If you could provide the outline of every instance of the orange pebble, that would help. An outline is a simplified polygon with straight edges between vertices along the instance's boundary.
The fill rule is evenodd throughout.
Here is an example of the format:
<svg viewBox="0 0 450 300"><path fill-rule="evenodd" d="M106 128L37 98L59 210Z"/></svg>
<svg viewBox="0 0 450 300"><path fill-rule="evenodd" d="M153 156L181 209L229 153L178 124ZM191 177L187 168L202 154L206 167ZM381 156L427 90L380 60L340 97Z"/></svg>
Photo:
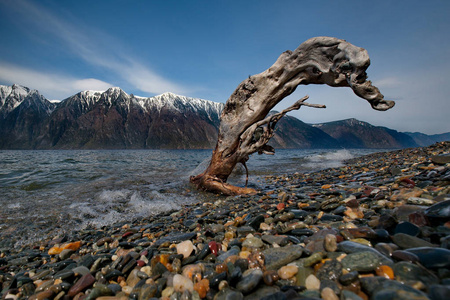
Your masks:
<svg viewBox="0 0 450 300"><path fill-rule="evenodd" d="M64 244L60 246L53 246L53 247L49 249L48 254L51 255L55 255L59 254L64 250L68 249L76 251L77 250L81 247L81 241L76 241L78 242L73 242Z"/></svg>
<svg viewBox="0 0 450 300"><path fill-rule="evenodd" d="M277 205L277 209L280 210L284 209L286 205L284 204L286 203L280 203Z"/></svg>
<svg viewBox="0 0 450 300"><path fill-rule="evenodd" d="M228 270L228 268L226 264L224 263L216 265L216 272L219 273L227 272Z"/></svg>
<svg viewBox="0 0 450 300"><path fill-rule="evenodd" d="M169 254L161 254L160 257L160 262L165 265L169 263Z"/></svg>
<svg viewBox="0 0 450 300"><path fill-rule="evenodd" d="M209 280L207 279L203 279L201 280L195 284L194 285L194 290L197 291L200 297L201 298L205 298L207 293L209 290Z"/></svg>
<svg viewBox="0 0 450 300"><path fill-rule="evenodd" d="M321 187L323 189L329 189L333 186L329 184L326 184Z"/></svg>
<svg viewBox="0 0 450 300"><path fill-rule="evenodd" d="M380 265L382 266L378 266L375 271L378 276L380 276L384 277L388 279L394 279L394 273L392 268L386 265Z"/></svg>
<svg viewBox="0 0 450 300"><path fill-rule="evenodd" d="M49 249L48 254L51 255L56 255L61 253L63 249L57 246L53 246L53 247Z"/></svg>
<svg viewBox="0 0 450 300"><path fill-rule="evenodd" d="M234 221L229 221L225 223L224 226L225 227L233 226L234 225Z"/></svg>
<svg viewBox="0 0 450 300"><path fill-rule="evenodd" d="M69 244L64 244L62 247L63 250L68 249L76 251L77 250L81 247L81 241L76 241L78 242L67 243Z"/></svg>

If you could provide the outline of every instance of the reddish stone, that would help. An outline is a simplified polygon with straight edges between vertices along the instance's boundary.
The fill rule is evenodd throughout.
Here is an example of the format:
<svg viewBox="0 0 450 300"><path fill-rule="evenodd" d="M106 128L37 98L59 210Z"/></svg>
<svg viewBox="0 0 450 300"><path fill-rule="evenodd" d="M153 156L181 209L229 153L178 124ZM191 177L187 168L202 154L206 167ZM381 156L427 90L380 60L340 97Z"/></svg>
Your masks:
<svg viewBox="0 0 450 300"><path fill-rule="evenodd" d="M415 187L415 182L412 180L408 178L402 178L400 181L401 184L406 187L411 188Z"/></svg>
<svg viewBox="0 0 450 300"><path fill-rule="evenodd" d="M284 204L286 203L280 203L277 205L277 209L280 210L284 209L286 205Z"/></svg>
<svg viewBox="0 0 450 300"><path fill-rule="evenodd" d="M134 234L134 232L130 231L126 232L122 235L122 238L125 238L129 236Z"/></svg>
<svg viewBox="0 0 450 300"><path fill-rule="evenodd" d="M346 202L346 206L352 208L358 208L359 206L359 201L355 199L352 199Z"/></svg>
<svg viewBox="0 0 450 300"><path fill-rule="evenodd" d="M137 265L140 267L142 267L146 265L146 263L142 260L137 260Z"/></svg>
<svg viewBox="0 0 450 300"><path fill-rule="evenodd" d="M96 280L95 279L90 273L88 273L80 278L69 290L67 294L68 296L72 297L79 293L80 292L93 285Z"/></svg>
<svg viewBox="0 0 450 300"><path fill-rule="evenodd" d="M336 242L339 243L345 240L344 239L341 235L340 235L336 235Z"/></svg>
<svg viewBox="0 0 450 300"><path fill-rule="evenodd" d="M429 223L427 218L424 213L425 212L419 211L418 211L408 215L408 218L409 222L415 225L420 227L423 226L429 226Z"/></svg>
<svg viewBox="0 0 450 300"><path fill-rule="evenodd" d="M364 193L366 197L370 195L375 188L376 187L369 186L365 186L362 192Z"/></svg>
<svg viewBox="0 0 450 300"><path fill-rule="evenodd" d="M211 252L212 253L216 256L218 255L219 249L220 244L216 243L218 242L212 241L208 243L208 246Z"/></svg>

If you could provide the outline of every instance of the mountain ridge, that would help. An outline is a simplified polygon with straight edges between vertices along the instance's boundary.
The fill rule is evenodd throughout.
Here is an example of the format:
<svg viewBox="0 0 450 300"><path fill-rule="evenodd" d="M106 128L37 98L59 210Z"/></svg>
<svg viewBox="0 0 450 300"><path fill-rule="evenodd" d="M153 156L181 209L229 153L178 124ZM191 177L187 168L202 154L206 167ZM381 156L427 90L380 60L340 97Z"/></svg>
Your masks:
<svg viewBox="0 0 450 300"><path fill-rule="evenodd" d="M142 97L127 93L118 87L113 87L103 91L81 91L57 103L50 102L37 91L19 85L7 86L0 86L0 149L209 149L215 146L221 114L225 104L202 99L183 96L168 92L152 97ZM277 148L394 148L415 147L429 140L447 137L445 134L432 137L422 134L413 136L384 127L372 125L366 122L352 119L315 124L307 124L292 116L284 116L277 125L276 133L270 143Z"/></svg>

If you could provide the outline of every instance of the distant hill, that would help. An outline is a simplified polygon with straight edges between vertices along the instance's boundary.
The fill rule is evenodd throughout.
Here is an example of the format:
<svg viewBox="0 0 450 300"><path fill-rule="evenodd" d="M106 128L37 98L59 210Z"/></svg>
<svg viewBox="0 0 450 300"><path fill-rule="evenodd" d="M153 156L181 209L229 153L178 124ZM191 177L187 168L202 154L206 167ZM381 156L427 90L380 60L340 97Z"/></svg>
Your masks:
<svg viewBox="0 0 450 300"><path fill-rule="evenodd" d="M129 95L119 88L111 88L106 91L82 91L58 103L52 103L38 92L19 85L0 86L0 149L210 149L215 146L223 103L188 97L168 93L148 98ZM450 133L430 136L418 133L401 133L385 127L379 127L354 119L311 125L305 123L291 116L284 116L277 125L275 136L269 143L276 148L400 148L427 145L442 140L448 140Z"/></svg>
<svg viewBox="0 0 450 300"><path fill-rule="evenodd" d="M307 124L296 118L291 116L284 116L277 124L274 137L268 143L276 148L289 148L316 149L320 148L324 149L331 148L340 148L344 146L340 142L323 131L317 128Z"/></svg>
<svg viewBox="0 0 450 300"><path fill-rule="evenodd" d="M408 135L420 146L427 146L433 144L437 142L446 141L450 141L450 133L437 134L431 135L427 135L422 133L416 132L406 132L404 133Z"/></svg>
<svg viewBox="0 0 450 300"><path fill-rule="evenodd" d="M314 127L320 129L334 138L347 148L397 148L416 147L419 145L408 135L385 127L375 126L352 118L344 120L318 124L312 125Z"/></svg>

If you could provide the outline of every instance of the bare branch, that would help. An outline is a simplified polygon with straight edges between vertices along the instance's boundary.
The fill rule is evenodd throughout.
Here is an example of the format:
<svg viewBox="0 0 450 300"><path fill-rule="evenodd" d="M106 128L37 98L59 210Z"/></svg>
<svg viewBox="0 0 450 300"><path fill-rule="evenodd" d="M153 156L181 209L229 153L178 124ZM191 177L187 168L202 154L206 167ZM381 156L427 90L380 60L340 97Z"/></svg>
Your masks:
<svg viewBox="0 0 450 300"><path fill-rule="evenodd" d="M326 106L321 104L311 104L305 101L310 97L306 95L306 96L295 102L294 104L280 112L272 115L251 125L241 136L241 143L237 152L239 156L245 155L247 156L256 152L266 153L270 154L274 154L273 149L272 152L264 151L260 151L269 141L273 137L274 133L275 126L280 119L287 113L294 110L299 110L301 106L305 106L317 108L326 108ZM255 132L260 128L262 128L263 132L261 136L256 140L254 140ZM261 126L268 124L266 127L261 127Z"/></svg>

